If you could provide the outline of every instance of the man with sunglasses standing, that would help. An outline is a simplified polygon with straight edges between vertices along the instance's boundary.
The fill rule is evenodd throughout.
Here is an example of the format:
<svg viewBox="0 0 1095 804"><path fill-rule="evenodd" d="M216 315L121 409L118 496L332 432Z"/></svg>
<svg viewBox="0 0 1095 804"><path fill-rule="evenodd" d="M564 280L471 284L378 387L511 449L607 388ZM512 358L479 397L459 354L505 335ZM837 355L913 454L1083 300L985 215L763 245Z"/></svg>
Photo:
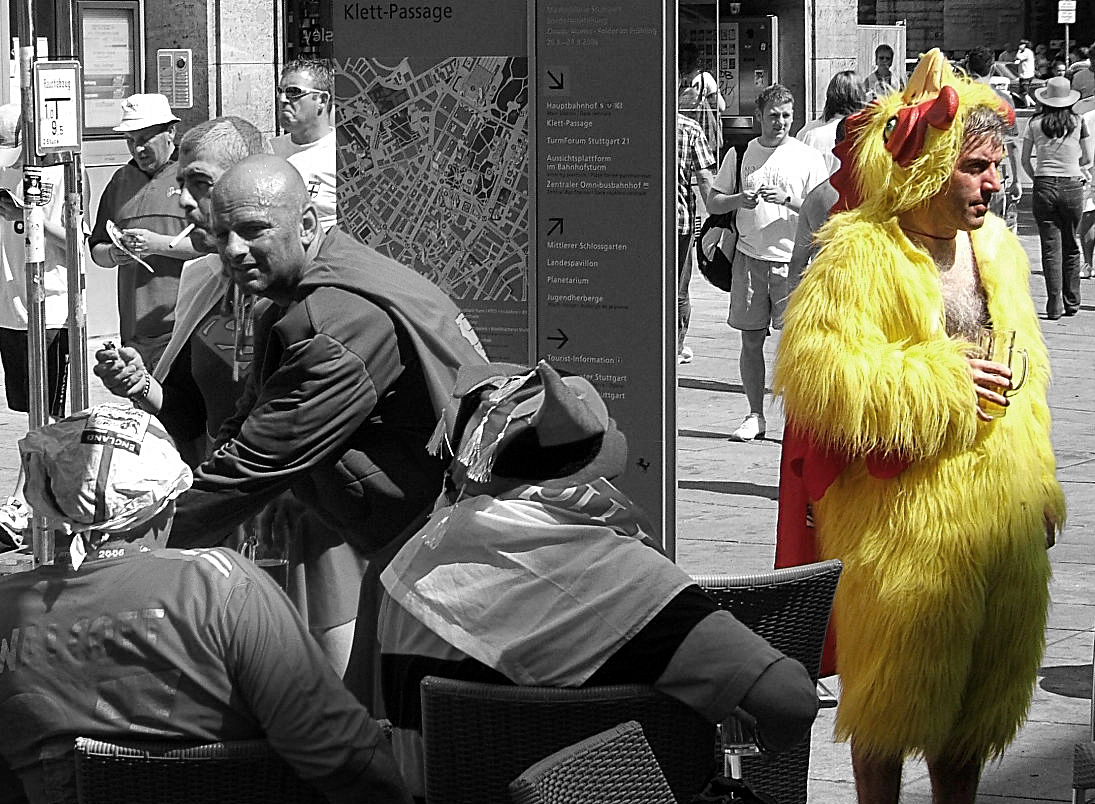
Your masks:
<svg viewBox="0 0 1095 804"><path fill-rule="evenodd" d="M289 161L300 173L317 209L320 226L327 232L336 222L336 193L335 189L336 139L332 123L333 105L333 77L327 61L299 59L291 61L283 68L276 93L278 122L285 133L272 141L275 154Z"/></svg>
<svg viewBox="0 0 1095 804"><path fill-rule="evenodd" d="M137 349L149 371L154 369L169 340L173 328L180 274L184 262L200 255L186 238L174 244L175 237L186 225L176 179L177 155L175 136L178 119L171 111L167 98L161 94L135 94L123 101L121 122L112 129L125 137L132 159L114 173L102 195L89 244L93 261L102 267L118 267L118 290L119 332L122 345ZM112 237L111 222L117 228Z"/></svg>

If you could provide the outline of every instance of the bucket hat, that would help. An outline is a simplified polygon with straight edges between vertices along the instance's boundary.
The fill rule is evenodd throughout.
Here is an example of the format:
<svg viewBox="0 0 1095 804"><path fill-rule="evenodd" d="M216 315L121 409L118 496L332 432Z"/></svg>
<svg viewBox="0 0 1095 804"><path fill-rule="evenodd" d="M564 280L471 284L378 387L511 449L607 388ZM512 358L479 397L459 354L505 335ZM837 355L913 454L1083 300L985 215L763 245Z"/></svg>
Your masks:
<svg viewBox="0 0 1095 804"><path fill-rule="evenodd" d="M122 102L122 115L121 122L112 130L122 133L134 131L154 126L180 121L172 112L168 100L164 95L156 93L131 95Z"/></svg>
<svg viewBox="0 0 1095 804"><path fill-rule="evenodd" d="M544 360L532 368L513 364L497 363L460 368L451 401L429 447L436 454L448 451L467 470L467 478L480 483L502 479L529 482L602 476L610 479L622 473L626 456L626 438L617 430L600 395L588 380L579 376L561 376Z"/></svg>

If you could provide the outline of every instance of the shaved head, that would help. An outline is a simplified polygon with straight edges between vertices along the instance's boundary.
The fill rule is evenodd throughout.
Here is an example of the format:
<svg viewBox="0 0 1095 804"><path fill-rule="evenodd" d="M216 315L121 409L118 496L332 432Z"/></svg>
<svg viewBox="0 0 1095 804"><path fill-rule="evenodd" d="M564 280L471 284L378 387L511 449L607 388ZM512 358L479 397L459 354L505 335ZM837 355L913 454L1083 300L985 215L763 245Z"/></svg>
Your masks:
<svg viewBox="0 0 1095 804"><path fill-rule="evenodd" d="M214 210L228 199L238 199L246 194L252 202L266 206L290 209L299 215L310 198L300 173L287 160L270 155L262 154L247 157L227 170L216 184L212 192Z"/></svg>
<svg viewBox="0 0 1095 804"><path fill-rule="evenodd" d="M298 171L284 159L268 155L257 155L246 158L226 171L216 183L211 193L212 230L223 265L243 292L264 296L282 304L290 303L308 261L307 249L320 233L315 207Z"/></svg>

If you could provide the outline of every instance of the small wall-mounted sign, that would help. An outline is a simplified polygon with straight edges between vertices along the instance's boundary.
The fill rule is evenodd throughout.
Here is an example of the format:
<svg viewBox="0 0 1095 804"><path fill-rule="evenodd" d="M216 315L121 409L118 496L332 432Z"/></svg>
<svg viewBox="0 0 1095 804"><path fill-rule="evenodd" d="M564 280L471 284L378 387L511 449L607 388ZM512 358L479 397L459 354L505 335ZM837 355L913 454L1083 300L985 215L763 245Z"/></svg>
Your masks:
<svg viewBox="0 0 1095 804"><path fill-rule="evenodd" d="M81 65L76 61L38 61L33 65L34 82L36 150L41 157L48 153L77 152L81 151L82 123L79 113L82 103Z"/></svg>

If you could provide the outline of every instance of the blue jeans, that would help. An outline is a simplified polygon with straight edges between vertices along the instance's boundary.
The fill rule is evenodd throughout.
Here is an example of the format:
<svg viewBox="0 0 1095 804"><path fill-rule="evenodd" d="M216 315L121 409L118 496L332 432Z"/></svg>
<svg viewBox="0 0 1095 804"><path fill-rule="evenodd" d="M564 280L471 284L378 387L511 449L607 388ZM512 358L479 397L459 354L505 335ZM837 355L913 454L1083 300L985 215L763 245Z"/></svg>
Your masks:
<svg viewBox="0 0 1095 804"><path fill-rule="evenodd" d="M1080 306L1080 277L1083 261L1079 232L1084 200L1084 185L1081 179L1070 177L1035 177L1033 187L1033 214L1037 223L1041 244L1041 261L1047 293L1046 314L1052 318L1077 312Z"/></svg>

